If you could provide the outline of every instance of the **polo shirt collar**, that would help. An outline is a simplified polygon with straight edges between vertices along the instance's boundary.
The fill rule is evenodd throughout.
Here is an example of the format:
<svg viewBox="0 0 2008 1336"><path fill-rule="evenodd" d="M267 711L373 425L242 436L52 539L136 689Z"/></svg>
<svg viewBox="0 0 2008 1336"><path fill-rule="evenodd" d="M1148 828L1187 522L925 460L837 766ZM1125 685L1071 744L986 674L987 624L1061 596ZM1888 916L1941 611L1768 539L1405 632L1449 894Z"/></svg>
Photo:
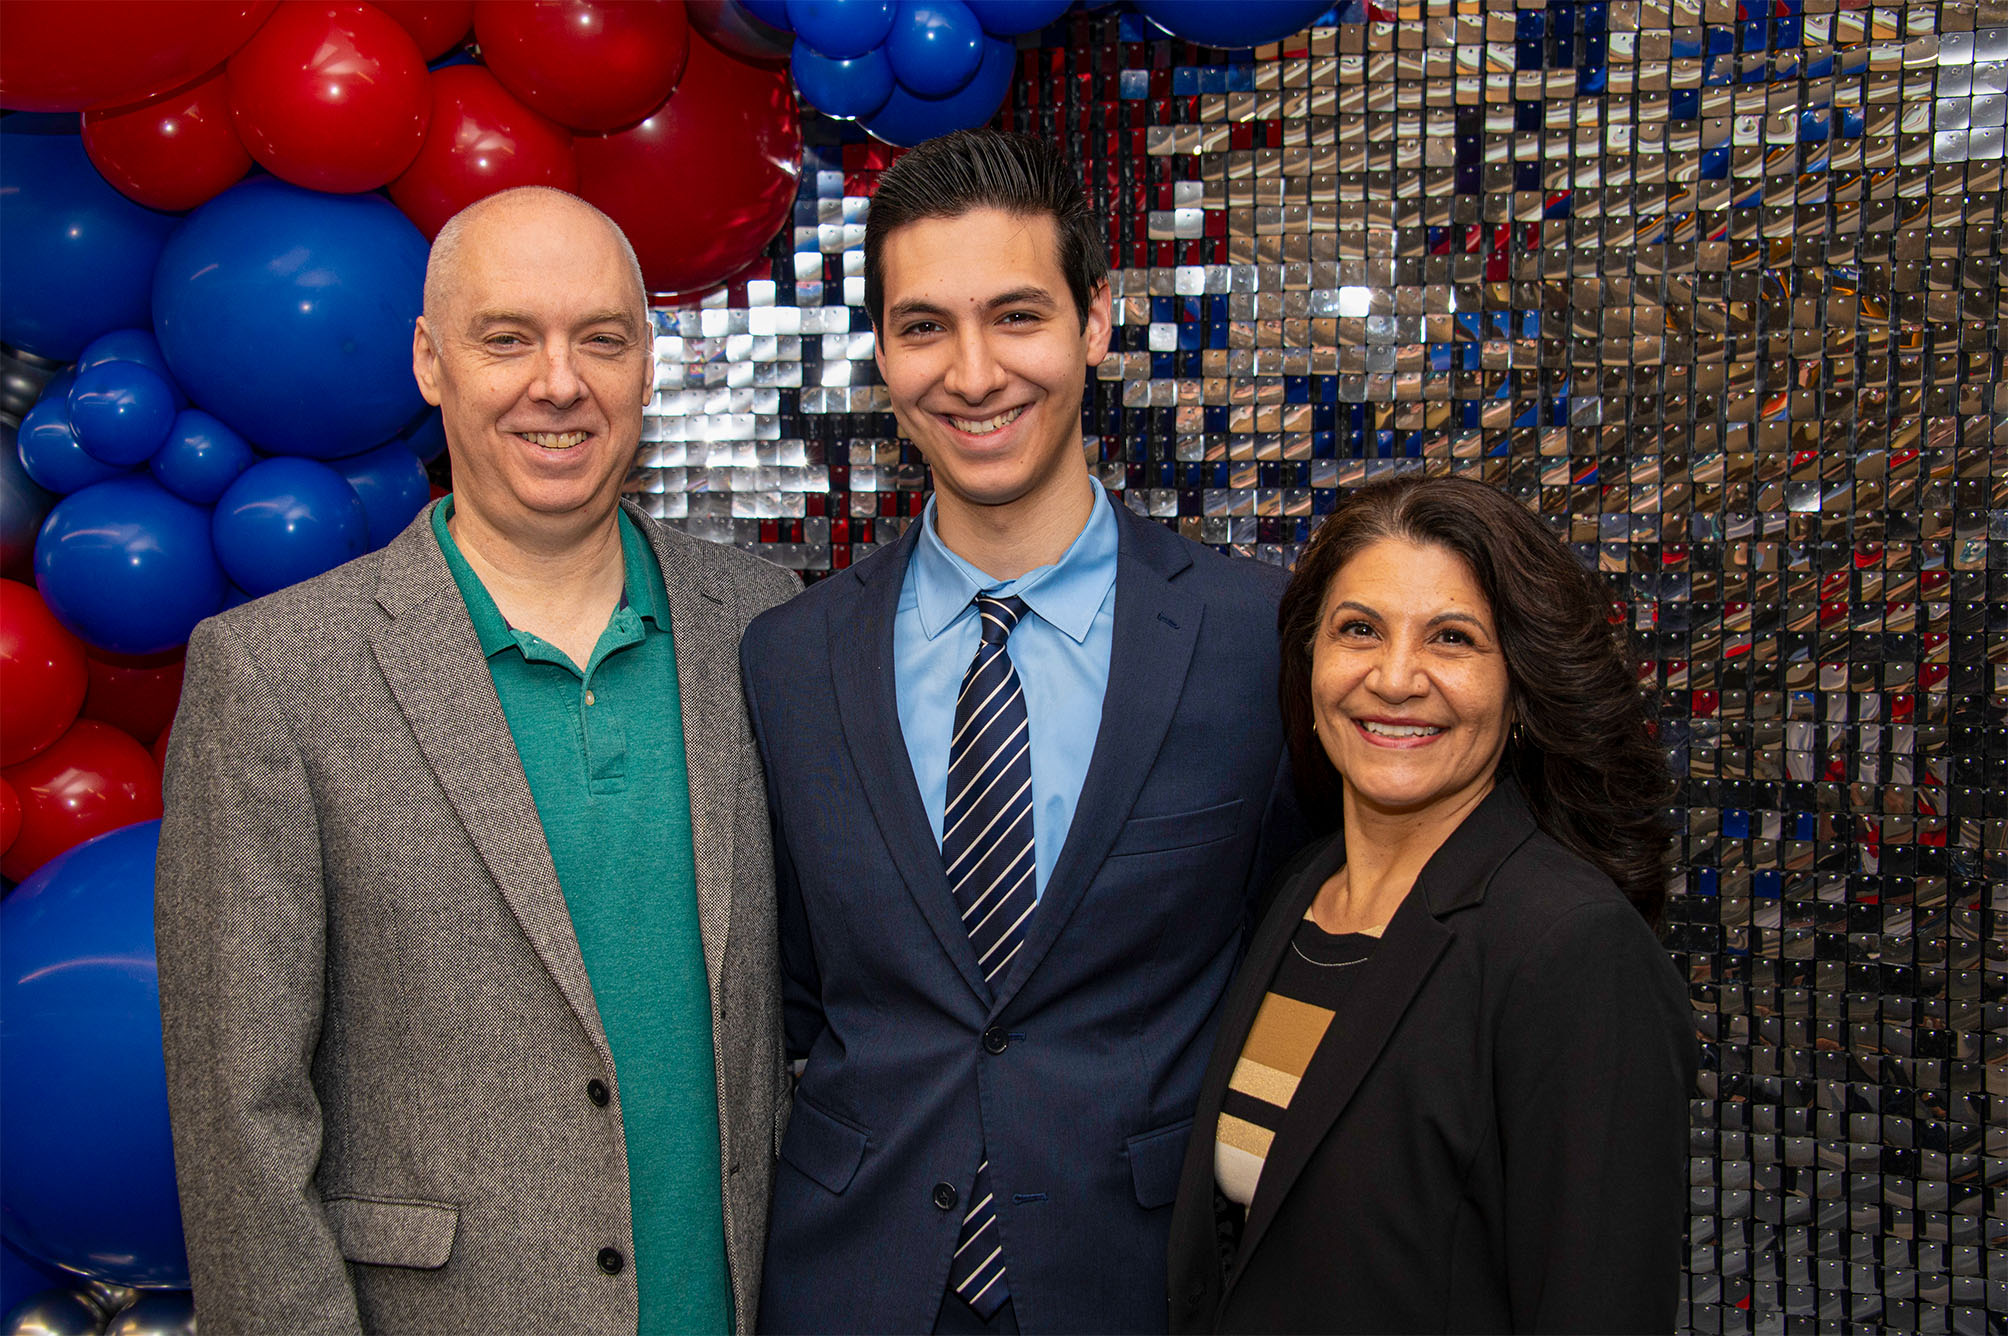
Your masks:
<svg viewBox="0 0 2008 1336"><path fill-rule="evenodd" d="M936 502L931 496L921 519L922 529L911 560L920 626L929 641L948 629L978 592L1022 598L1034 613L1078 643L1084 643L1117 573L1118 524L1101 483L1090 477L1094 501L1086 525L1058 561L1034 569L1013 580L998 582L944 546L935 529Z"/></svg>

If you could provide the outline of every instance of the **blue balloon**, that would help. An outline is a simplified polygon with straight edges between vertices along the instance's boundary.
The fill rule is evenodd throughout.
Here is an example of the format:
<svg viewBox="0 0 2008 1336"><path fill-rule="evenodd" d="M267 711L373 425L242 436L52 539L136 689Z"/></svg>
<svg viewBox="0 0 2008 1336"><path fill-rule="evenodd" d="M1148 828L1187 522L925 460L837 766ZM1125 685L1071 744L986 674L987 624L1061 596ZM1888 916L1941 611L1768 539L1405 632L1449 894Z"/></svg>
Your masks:
<svg viewBox="0 0 2008 1336"><path fill-rule="evenodd" d="M0 1315L10 1314L15 1307L33 1295L50 1288L65 1287L76 1284L76 1278L29 1257L9 1244L0 1241Z"/></svg>
<svg viewBox="0 0 2008 1336"><path fill-rule="evenodd" d="M195 403L268 452L322 458L355 454L388 438L425 407L411 374L409 349L420 308L428 245L418 230L381 195L324 195L262 177L240 183L195 211L164 249L154 280L155 330L168 363Z"/></svg>
<svg viewBox="0 0 2008 1336"><path fill-rule="evenodd" d="M786 0L786 27L792 27L800 40L831 59L851 59L862 55L885 41L894 25L896 9L892 0ZM756 18L763 16L755 9Z"/></svg>
<svg viewBox="0 0 2008 1336"><path fill-rule="evenodd" d="M18 447L18 432L15 426L0 419L0 576L32 580L32 554L36 532L56 497L33 480L23 467Z"/></svg>
<svg viewBox="0 0 2008 1336"><path fill-rule="evenodd" d="M190 409L177 414L164 443L149 462L150 471L163 487L185 500L203 506L212 505L238 476L255 462L256 457L250 446L221 420L200 410Z"/></svg>
<svg viewBox="0 0 2008 1336"><path fill-rule="evenodd" d="M903 5L885 46L897 81L909 92L921 98L945 98L971 81L982 63L986 38L982 25L961 0L921 0Z"/></svg>
<svg viewBox="0 0 2008 1336"><path fill-rule="evenodd" d="M962 0L989 34L1000 36L1013 36L1042 29L1057 20L1071 8L1072 0Z"/></svg>
<svg viewBox="0 0 2008 1336"><path fill-rule="evenodd" d="M382 547L405 528L430 499L430 485L424 465L402 440L395 440L369 453L339 461L335 466L359 497L367 517L367 543L369 551Z"/></svg>
<svg viewBox="0 0 2008 1336"><path fill-rule="evenodd" d="M85 453L70 422L67 394L74 377L66 371L50 382L51 389L60 388L61 393L45 393L22 419L17 438L18 459L31 480L51 493L66 494L118 476L126 471Z"/></svg>
<svg viewBox="0 0 2008 1336"><path fill-rule="evenodd" d="M837 60L824 56L798 41L791 53L791 70L800 95L817 110L833 118L850 119L867 116L877 111L891 94L895 81L892 65L883 48L876 48L851 60Z"/></svg>
<svg viewBox="0 0 2008 1336"><path fill-rule="evenodd" d="M133 467L144 463L163 443L177 411L172 385L156 373L138 362L106 362L79 372L69 394L70 421L80 447L92 457L112 466Z"/></svg>
<svg viewBox="0 0 2008 1336"><path fill-rule="evenodd" d="M225 581L211 542L209 512L169 493L148 476L128 474L89 486L59 501L46 520L35 548L36 583L57 618L89 644L121 654L156 654L183 645L196 623L220 609Z"/></svg>
<svg viewBox="0 0 2008 1336"><path fill-rule="evenodd" d="M101 835L49 861L0 904L0 1084L11 1093L0 1105L0 1214L7 1242L37 1260L117 1285L184 1288L188 1275L170 1141L153 930L154 869L160 823L152 820Z"/></svg>
<svg viewBox="0 0 2008 1336"><path fill-rule="evenodd" d="M786 0L737 0L738 6L758 20L783 31L792 31ZM725 0L729 5L734 0Z"/></svg>
<svg viewBox="0 0 2008 1336"><path fill-rule="evenodd" d="M983 125L992 118L1008 93L1016 65L1016 50L1010 42L995 37L985 38L983 61L976 75L960 90L942 99L919 98L903 87L896 87L883 108L863 122L872 135L894 145L909 146L942 134Z"/></svg>
<svg viewBox="0 0 2008 1336"><path fill-rule="evenodd" d="M429 411L414 424L406 427L398 437L412 453L422 462L429 464L447 449L447 442L444 431L442 414L436 409Z"/></svg>
<svg viewBox="0 0 2008 1336"><path fill-rule="evenodd" d="M1173 36L1202 45L1227 48L1251 47L1278 40L1300 31L1331 6L1328 0L1234 0L1231 4L1213 0L1134 0L1134 6L1152 23Z"/></svg>
<svg viewBox="0 0 2008 1336"><path fill-rule="evenodd" d="M370 521L361 498L345 478L326 463L282 456L255 464L232 483L216 504L213 527L216 552L230 579L255 597L306 580L366 552Z"/></svg>
<svg viewBox="0 0 2008 1336"><path fill-rule="evenodd" d="M78 373L109 362L133 362L146 366L167 382L174 391L177 409L187 407L187 398L177 385L150 327L110 331L91 341L82 351L72 369Z"/></svg>
<svg viewBox="0 0 2008 1336"><path fill-rule="evenodd" d="M0 119L0 293L0 342L61 361L73 360L89 340L107 329L143 325L150 321L150 285L155 263L177 218L141 207L114 190L92 166L76 133L50 133L42 120L17 113Z"/></svg>

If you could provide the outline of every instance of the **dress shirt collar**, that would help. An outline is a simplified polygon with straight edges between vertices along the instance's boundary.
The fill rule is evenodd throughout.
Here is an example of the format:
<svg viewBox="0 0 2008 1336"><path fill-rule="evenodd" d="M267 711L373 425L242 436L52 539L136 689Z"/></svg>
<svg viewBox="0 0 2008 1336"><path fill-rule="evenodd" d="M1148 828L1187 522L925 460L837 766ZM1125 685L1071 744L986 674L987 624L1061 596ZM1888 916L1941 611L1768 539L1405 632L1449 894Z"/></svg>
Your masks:
<svg viewBox="0 0 2008 1336"><path fill-rule="evenodd" d="M1035 568L1012 581L996 581L947 548L935 530L936 502L930 497L921 520L922 529L911 559L920 625L926 639L933 640L955 622L977 593L1021 597L1035 613L1078 643L1084 643L1117 573L1118 521L1099 481L1090 478L1094 498L1090 516L1079 535L1057 562Z"/></svg>

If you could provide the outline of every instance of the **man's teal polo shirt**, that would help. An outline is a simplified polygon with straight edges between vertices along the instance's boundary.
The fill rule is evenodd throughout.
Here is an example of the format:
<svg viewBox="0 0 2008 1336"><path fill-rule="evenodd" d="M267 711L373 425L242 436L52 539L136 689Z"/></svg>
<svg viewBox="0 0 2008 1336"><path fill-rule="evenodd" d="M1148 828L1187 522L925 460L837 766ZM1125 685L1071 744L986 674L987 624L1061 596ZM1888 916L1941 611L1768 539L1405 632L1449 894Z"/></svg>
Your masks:
<svg viewBox="0 0 2008 1336"><path fill-rule="evenodd" d="M654 551L624 512L618 518L625 573L624 595L582 671L548 642L509 626L447 529L454 499L447 497L434 511L431 525L473 622L525 772L614 1057L629 1168L641 1332L730 1332L734 1323L724 1241L718 1110L709 995L697 909L686 759L670 616Z"/></svg>

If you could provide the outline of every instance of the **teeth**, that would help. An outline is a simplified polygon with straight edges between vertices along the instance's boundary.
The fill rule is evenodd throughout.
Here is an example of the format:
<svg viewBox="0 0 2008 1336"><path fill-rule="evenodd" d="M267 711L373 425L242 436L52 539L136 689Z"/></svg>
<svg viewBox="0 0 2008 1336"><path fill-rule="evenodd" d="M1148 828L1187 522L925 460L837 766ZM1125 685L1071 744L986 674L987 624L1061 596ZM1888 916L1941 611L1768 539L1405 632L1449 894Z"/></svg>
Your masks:
<svg viewBox="0 0 2008 1336"><path fill-rule="evenodd" d="M529 432L517 433L521 438L544 449L551 450L565 450L575 447L589 437L585 431L569 431L567 432Z"/></svg>
<svg viewBox="0 0 2008 1336"><path fill-rule="evenodd" d="M1384 724L1370 721L1362 721L1362 727L1371 734L1391 738L1404 738L1432 736L1445 731L1439 727Z"/></svg>
<svg viewBox="0 0 2008 1336"><path fill-rule="evenodd" d="M981 420L973 420L953 417L949 419L959 430L969 434L988 434L1000 429L1014 421L1023 413L1025 407L1021 406L993 417Z"/></svg>

